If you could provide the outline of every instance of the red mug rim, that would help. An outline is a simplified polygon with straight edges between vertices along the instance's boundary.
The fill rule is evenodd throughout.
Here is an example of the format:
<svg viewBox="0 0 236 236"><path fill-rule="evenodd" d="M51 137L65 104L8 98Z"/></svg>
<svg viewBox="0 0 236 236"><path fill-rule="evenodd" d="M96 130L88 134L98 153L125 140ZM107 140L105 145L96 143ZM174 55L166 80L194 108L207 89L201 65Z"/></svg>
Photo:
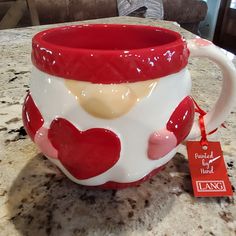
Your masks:
<svg viewBox="0 0 236 236"><path fill-rule="evenodd" d="M185 41L179 33L165 28L142 25L99 24L90 24L88 25L77 25L58 27L42 31L34 36L32 42L32 62L38 69L44 72L67 79L107 84L116 83L135 82L148 80L162 77L178 72L186 66L189 54ZM96 43L96 36L99 36L100 43L95 47L88 46ZM101 49L101 41L103 45ZM112 46L114 44L117 48ZM128 41L132 39L132 42Z"/></svg>
<svg viewBox="0 0 236 236"><path fill-rule="evenodd" d="M148 50L149 49L161 47L170 47L175 46L178 44L182 44L182 38L180 34L174 31L165 28L149 26L145 25L129 25L109 24L90 24L86 25L76 25L59 27L53 28L40 32L34 36L33 41L37 41L40 45L47 47L50 50L56 49L71 50L79 51L82 50L84 51L93 50L100 53L119 53L125 50L130 51ZM65 46L56 44L55 42L50 42L50 38L46 37L54 34L55 37L56 35L56 39L60 39L62 31L67 31L69 34L71 30L77 30L77 33L79 33L78 31L85 28L89 30L91 30L91 28L95 28L100 29L107 28L118 29L123 28L136 29L146 31L160 31L168 36L171 36L175 38L175 40L167 43L163 43L162 45L155 45L147 47L134 48L114 49L99 49L93 48L73 47Z"/></svg>

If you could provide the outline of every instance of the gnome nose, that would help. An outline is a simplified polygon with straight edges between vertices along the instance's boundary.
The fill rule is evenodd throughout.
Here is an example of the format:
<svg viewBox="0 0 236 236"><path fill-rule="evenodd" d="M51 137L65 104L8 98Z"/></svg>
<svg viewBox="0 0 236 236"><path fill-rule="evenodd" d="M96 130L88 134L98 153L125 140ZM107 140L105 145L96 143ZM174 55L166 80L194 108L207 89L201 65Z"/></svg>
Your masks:
<svg viewBox="0 0 236 236"><path fill-rule="evenodd" d="M86 82L70 80L66 80L65 84L69 92L75 96L79 103L81 107L91 115L95 117L106 119L114 119L119 117L125 114L131 110L133 106L143 98L149 96L157 84L156 80L145 81L134 83L110 84L95 84Z"/></svg>
<svg viewBox="0 0 236 236"><path fill-rule="evenodd" d="M80 103L83 108L90 114L96 117L107 119L113 119L121 116L129 111L133 107L136 102L137 98L128 87L121 85L97 85L95 86L89 86L83 89L80 98Z"/></svg>

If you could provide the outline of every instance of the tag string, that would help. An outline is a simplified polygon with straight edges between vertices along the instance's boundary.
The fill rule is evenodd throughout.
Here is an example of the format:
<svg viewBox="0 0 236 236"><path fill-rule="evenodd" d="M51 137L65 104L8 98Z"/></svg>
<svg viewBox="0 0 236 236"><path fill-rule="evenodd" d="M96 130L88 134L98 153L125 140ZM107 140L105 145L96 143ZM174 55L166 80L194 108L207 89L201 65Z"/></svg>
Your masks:
<svg viewBox="0 0 236 236"><path fill-rule="evenodd" d="M216 132L218 128L215 129L208 133L206 133L205 123L204 121L204 117L207 113L203 110L200 107L194 99L193 100L195 107L195 112L198 113L199 113L199 125L201 133L201 141L200 139L201 146L208 146L207 134L208 135L210 135ZM223 123L221 126L225 128L226 128L226 127Z"/></svg>

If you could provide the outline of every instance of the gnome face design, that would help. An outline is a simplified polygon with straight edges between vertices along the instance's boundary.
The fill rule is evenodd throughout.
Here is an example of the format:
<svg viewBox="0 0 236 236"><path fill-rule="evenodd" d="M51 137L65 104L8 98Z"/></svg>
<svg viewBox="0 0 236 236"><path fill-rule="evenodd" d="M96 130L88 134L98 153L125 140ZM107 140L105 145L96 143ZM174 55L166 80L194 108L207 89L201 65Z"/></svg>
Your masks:
<svg viewBox="0 0 236 236"><path fill-rule="evenodd" d="M100 25L68 26L41 32L33 38L32 51L33 70L30 91L25 100L23 111L23 119L26 130L31 138L45 155L64 172L66 176L76 183L89 186L98 186L104 188L120 188L137 185L159 171L175 154L178 146L188 134L192 126L194 114L194 106L190 97L191 81L189 73L186 67L189 54L186 43L178 33L164 29L146 26L109 25Z"/></svg>
<svg viewBox="0 0 236 236"><path fill-rule="evenodd" d="M72 80L66 80L65 84L70 92L75 96L79 103L81 107L91 115L97 117L105 119L112 119L117 118L125 114L133 108L137 102L138 102L143 98L149 96L157 84L157 80L152 80L132 83L110 84L95 84L91 83Z"/></svg>

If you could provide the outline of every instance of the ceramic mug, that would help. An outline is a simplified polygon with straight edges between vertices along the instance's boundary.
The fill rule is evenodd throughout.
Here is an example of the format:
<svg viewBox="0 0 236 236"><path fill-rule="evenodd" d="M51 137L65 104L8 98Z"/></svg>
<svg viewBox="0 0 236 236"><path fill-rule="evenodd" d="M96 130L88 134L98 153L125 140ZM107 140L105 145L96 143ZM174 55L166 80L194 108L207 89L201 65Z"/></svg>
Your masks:
<svg viewBox="0 0 236 236"><path fill-rule="evenodd" d="M187 139L194 138L200 135L198 123L194 121L194 104L190 96L191 86L191 79L187 66L189 55L207 57L216 62L222 70L224 79L221 94L213 109L204 116L207 132L211 131L218 127L225 119L232 107L236 88L236 72L234 66L218 48L208 41L198 38L187 43L180 34L167 29L141 25L119 25L99 24L97 25L80 25L60 27L42 31L34 36L32 46L32 58L33 66L30 91L25 100L23 108L23 120L26 131L47 158L59 167L69 179L79 184L89 186L98 186L102 188L119 188L137 185L157 173L175 154L180 143Z"/></svg>

